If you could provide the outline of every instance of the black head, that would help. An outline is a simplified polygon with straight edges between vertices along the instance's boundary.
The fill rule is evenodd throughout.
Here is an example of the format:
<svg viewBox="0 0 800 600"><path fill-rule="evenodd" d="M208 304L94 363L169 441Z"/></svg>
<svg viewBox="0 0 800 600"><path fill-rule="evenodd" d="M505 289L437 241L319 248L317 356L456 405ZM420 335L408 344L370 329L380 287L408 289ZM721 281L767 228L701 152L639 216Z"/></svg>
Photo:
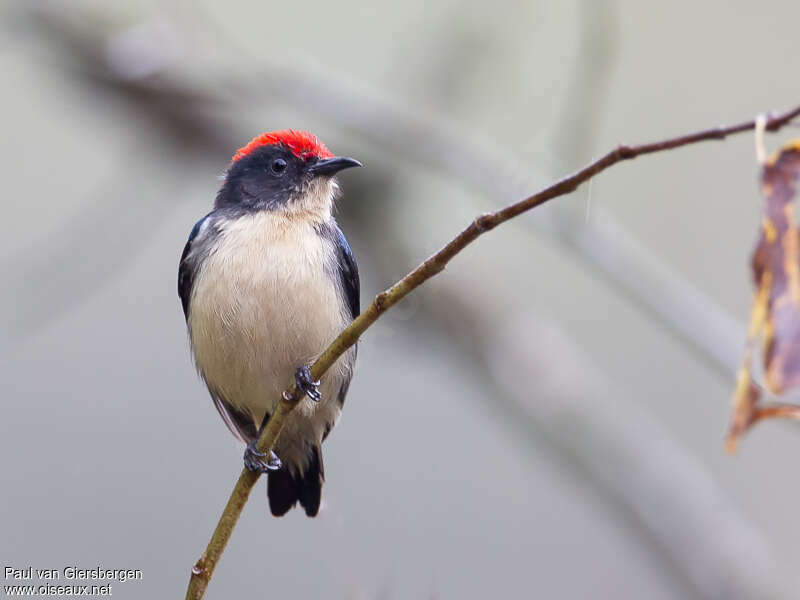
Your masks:
<svg viewBox="0 0 800 600"><path fill-rule="evenodd" d="M287 131L268 133L258 137L236 153L227 173L224 183L217 196L215 208L240 208L248 211L275 210L291 207L293 203L300 202L312 188L315 182L328 180L340 170L362 165L354 159L334 156L316 137L304 132Z"/></svg>

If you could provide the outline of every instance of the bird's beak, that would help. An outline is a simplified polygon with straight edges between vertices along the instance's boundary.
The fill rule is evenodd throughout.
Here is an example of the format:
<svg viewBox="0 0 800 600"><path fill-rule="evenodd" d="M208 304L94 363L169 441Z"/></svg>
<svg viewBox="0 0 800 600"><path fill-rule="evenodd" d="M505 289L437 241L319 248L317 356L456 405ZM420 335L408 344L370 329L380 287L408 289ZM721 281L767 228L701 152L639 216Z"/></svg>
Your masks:
<svg viewBox="0 0 800 600"><path fill-rule="evenodd" d="M320 160L311 166L309 170L314 176L331 176L344 169L363 166L360 162L352 158L344 157L334 157L331 158Z"/></svg>

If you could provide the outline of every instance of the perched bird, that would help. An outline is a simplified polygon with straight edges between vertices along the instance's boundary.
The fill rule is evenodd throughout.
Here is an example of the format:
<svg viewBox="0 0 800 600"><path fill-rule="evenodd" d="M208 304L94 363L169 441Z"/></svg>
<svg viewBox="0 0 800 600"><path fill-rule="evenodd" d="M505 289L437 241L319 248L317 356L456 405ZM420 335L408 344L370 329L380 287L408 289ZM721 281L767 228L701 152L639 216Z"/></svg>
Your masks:
<svg viewBox="0 0 800 600"><path fill-rule="evenodd" d="M299 502L309 517L318 515L324 474L321 445L340 416L357 355L353 346L316 382L311 379L309 365L360 311L359 274L354 256L332 213L338 186L334 177L340 170L362 165L354 159L334 156L314 135L301 131L285 130L261 134L235 153L211 212L193 227L180 259L178 287L197 369L207 386L217 410L233 434L247 444L243 461L250 470L268 473L268 495L271 512L280 517ZM306 394L288 418L271 456L259 452L254 444L291 379Z"/></svg>

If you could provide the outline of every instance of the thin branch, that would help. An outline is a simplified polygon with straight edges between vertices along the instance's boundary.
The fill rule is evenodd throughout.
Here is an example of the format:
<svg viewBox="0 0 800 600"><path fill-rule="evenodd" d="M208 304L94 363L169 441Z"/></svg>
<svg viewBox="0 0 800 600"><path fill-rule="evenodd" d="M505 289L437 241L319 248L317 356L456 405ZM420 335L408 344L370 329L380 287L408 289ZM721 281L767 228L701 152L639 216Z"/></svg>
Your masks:
<svg viewBox="0 0 800 600"><path fill-rule="evenodd" d="M481 215L441 249L387 290L378 294L364 312L342 331L311 367L312 378L319 379L345 351L356 343L362 334L386 311L420 285L443 270L449 261L482 234L515 217L552 199L572 192L583 183L617 163L644 155L668 150L704 141L723 139L729 135L754 129L756 125L754 119L733 126L713 128L653 143L634 146L621 145L577 172L526 198L499 211ZM193 567L186 598L190 600L201 599L250 493L260 475L243 469L205 552ZM286 417L303 397L294 385L285 391L258 442L258 449L265 452L273 448L281 432ZM800 105L787 113L768 116L765 130L777 131L800 114Z"/></svg>

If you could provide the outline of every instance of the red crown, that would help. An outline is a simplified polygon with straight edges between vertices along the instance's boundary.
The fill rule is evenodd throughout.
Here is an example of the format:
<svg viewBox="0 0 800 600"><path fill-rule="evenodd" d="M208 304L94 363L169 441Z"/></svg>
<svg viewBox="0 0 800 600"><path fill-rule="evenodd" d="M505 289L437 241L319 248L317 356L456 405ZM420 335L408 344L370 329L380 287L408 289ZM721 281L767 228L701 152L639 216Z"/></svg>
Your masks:
<svg viewBox="0 0 800 600"><path fill-rule="evenodd" d="M303 159L314 158L330 158L334 156L322 142L314 135L306 131L283 130L279 131L268 132L256 137L245 146L237 150L232 160L234 162L249 155L257 149L267 145L279 144L285 146L296 156Z"/></svg>

